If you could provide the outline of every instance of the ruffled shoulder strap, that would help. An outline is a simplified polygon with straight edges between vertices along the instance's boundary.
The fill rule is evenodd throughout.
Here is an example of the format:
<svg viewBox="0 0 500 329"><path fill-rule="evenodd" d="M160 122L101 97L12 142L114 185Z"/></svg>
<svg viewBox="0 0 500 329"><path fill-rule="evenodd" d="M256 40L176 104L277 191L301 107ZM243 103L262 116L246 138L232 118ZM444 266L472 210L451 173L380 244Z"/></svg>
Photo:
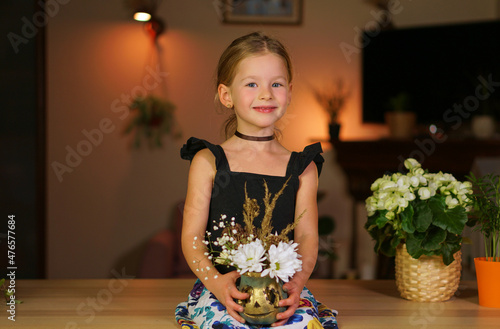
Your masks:
<svg viewBox="0 0 500 329"><path fill-rule="evenodd" d="M302 152L292 152L292 159L291 168L296 175L300 176L303 172L312 161L314 161L317 167L318 173L318 177L321 172L324 159L321 154L323 151L320 142L306 146Z"/></svg>
<svg viewBox="0 0 500 329"><path fill-rule="evenodd" d="M221 146L213 144L205 140L192 137L187 140L187 141L180 150L180 154L182 159L191 161L198 152L203 149L208 148L212 153L215 157L216 161L216 168L220 169L223 167L228 167L226 158L223 150Z"/></svg>

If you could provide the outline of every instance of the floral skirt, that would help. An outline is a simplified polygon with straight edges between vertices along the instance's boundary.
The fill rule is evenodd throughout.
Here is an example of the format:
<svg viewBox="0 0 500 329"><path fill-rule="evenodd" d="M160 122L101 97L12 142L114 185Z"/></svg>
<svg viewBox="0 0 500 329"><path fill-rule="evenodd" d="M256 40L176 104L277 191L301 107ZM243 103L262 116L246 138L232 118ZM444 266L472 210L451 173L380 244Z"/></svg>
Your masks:
<svg viewBox="0 0 500 329"><path fill-rule="evenodd" d="M197 280L190 294L187 302L183 302L178 305L175 312L176 320L181 326L182 329L248 329L253 327L247 324L243 324L237 321L226 312L225 306L220 303L212 293L208 291L200 280ZM294 314L283 327L287 329L314 329L318 328L333 329L338 329L336 318L338 312L330 309L324 305L316 301L314 297L308 289L304 288L301 295L299 307ZM259 328L272 328L270 327L260 326ZM276 329L280 327L272 327Z"/></svg>

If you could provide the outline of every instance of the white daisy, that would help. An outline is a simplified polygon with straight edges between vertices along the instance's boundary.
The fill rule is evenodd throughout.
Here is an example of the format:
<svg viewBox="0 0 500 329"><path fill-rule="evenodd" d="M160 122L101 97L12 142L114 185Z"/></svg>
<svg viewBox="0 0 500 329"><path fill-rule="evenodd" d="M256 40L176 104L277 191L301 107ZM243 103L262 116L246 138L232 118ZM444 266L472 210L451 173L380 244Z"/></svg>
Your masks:
<svg viewBox="0 0 500 329"><path fill-rule="evenodd" d="M279 242L278 246L272 245L271 246L268 251L269 267L262 272L261 276L269 275L272 278L280 279L286 283L294 274L302 269L302 261L299 259L300 255L296 252L298 244L291 242L287 243Z"/></svg>
<svg viewBox="0 0 500 329"><path fill-rule="evenodd" d="M263 267L263 261L267 258L263 255L265 254L265 250L260 240L256 238L256 240L250 243L246 244L241 244L232 256L231 259L236 266L239 270L237 271L241 274L248 272L261 272Z"/></svg>

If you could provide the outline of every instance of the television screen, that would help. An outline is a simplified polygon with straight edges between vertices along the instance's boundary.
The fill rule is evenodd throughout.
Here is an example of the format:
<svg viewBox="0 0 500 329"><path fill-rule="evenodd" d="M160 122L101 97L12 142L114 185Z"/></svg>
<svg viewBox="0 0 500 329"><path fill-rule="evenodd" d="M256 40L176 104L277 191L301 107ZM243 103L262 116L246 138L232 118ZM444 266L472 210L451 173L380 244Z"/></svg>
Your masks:
<svg viewBox="0 0 500 329"><path fill-rule="evenodd" d="M407 101L408 108L416 113L418 123L423 124L439 123L444 125L456 122L456 116L461 116L463 120L469 119L471 115L488 109L498 111L500 96L500 21L492 21L466 24L399 29L383 31L373 37L365 32L364 39L369 41L362 51L363 101L363 123L384 123L384 112L392 109L392 100L403 95Z"/></svg>

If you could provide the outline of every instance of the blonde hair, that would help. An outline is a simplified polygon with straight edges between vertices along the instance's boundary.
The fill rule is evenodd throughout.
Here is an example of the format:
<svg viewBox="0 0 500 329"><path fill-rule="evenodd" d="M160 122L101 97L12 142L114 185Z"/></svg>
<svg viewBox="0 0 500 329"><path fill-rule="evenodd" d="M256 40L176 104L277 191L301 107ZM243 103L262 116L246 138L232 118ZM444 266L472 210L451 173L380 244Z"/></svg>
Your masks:
<svg viewBox="0 0 500 329"><path fill-rule="evenodd" d="M216 73L216 102L220 104L217 88L221 83L227 86L231 85L236 74L236 70L239 63L244 59L258 54L271 53L280 56L284 62L288 77L288 82L292 82L293 74L291 59L284 45L279 41L261 32L254 32L235 39L222 54L219 60ZM236 117L234 111L225 122L224 127L224 132L227 139L233 135L236 129Z"/></svg>

